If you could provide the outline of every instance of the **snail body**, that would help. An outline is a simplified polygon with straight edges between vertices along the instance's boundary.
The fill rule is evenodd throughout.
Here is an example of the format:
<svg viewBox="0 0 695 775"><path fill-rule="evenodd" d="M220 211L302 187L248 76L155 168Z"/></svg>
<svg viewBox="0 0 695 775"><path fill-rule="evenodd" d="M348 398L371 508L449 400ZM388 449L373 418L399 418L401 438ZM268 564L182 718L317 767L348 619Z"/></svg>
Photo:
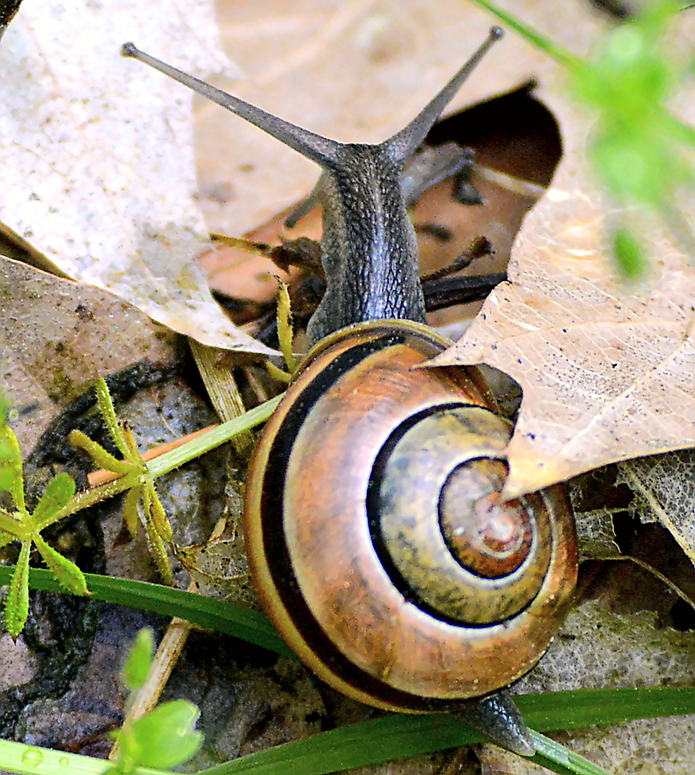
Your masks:
<svg viewBox="0 0 695 775"><path fill-rule="evenodd" d="M512 425L501 417L480 372L474 368L419 368L451 344L426 327L415 237L407 212L401 177L405 163L500 31L493 29L487 41L409 125L380 145L341 144L297 127L179 71L125 44L122 52L150 64L248 120L322 166L323 175L293 220L315 203L323 205L322 261L327 290L306 331L313 347L263 433L251 463L247 486L245 529L250 567L264 607L283 637L305 663L334 688L375 707L406 712L452 711L519 753L533 754L531 737L503 689L534 666L561 624L576 582L577 554L572 516L563 487L554 487L505 504L500 497L506 475L505 451Z"/></svg>

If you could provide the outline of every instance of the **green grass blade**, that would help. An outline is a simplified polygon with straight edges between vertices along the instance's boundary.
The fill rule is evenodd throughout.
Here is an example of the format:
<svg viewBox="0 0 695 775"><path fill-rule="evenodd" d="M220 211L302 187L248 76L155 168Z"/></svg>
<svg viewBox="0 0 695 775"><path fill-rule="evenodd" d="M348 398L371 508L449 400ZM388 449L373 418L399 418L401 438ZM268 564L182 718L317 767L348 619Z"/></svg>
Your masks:
<svg viewBox="0 0 695 775"><path fill-rule="evenodd" d="M615 724L642 718L655 718L695 713L695 688L687 687L653 687L614 689L591 689L552 693L522 695L515 698L520 711L531 727L541 731L582 728L597 724L604 725Z"/></svg>
<svg viewBox="0 0 695 775"><path fill-rule="evenodd" d="M383 718L322 733L306 740L288 743L204 770L205 775L229 775L246 772L256 775L321 775L339 770L371 765L483 741L483 735L468 728L461 721L449 716L421 716L393 715Z"/></svg>
<svg viewBox="0 0 695 775"><path fill-rule="evenodd" d="M255 775L323 775L344 769L370 765L483 741L481 734L469 729L460 721L448 715L428 716L392 715L320 734L306 740L289 743L202 771L206 775L231 775L243 772ZM646 689L584 690L536 695L521 695L514 697L530 727L545 730L594 724L610 724L647 717L695 712L695 688L659 687ZM102 775L109 764L100 760L0 741L0 767L20 775L56 775L67 771L87 775ZM535 759L546 766L553 758L565 763L565 770L553 766L555 772L568 772L577 775L599 775L602 771L583 758L534 733L535 742L549 759ZM27 759L36 760L38 753L46 765L30 767ZM137 775L161 775L160 771L140 769ZM61 757L67 759L67 764L52 767ZM568 718L575 723L566 724Z"/></svg>
<svg viewBox="0 0 695 775"><path fill-rule="evenodd" d="M205 775L236 775L241 772L256 775L323 775L339 770L371 765L484 741L483 735L468 728L460 721L448 715L430 716L393 715L376 720L323 733L307 740L289 743L205 770ZM582 690L534 695L518 695L514 697L528 726L545 731L556 729L612 724L630 720L695 712L695 687L657 687L645 689ZM561 747L552 750L547 743L543 749L546 755L535 760L550 768L553 757L566 765L564 771L556 767L556 771L574 773L578 775L597 775L602 771L583 758Z"/></svg>
<svg viewBox="0 0 695 775"><path fill-rule="evenodd" d="M294 654L282 640L268 620L261 614L238 605L155 584L93 574L84 574L92 599L117 604L166 616L179 616L201 627L230 635L273 651L284 656L296 658ZM30 588L59 593L66 592L48 570L31 568L29 582ZM0 586L8 584L13 570L13 566L0 566Z"/></svg>
<svg viewBox="0 0 695 775"><path fill-rule="evenodd" d="M505 11L487 0L470 0L476 5L490 12L500 21L512 28L524 37L527 41L559 62L573 69L586 66L582 60L557 46L553 42L530 27L520 19Z"/></svg>
<svg viewBox="0 0 695 775"><path fill-rule="evenodd" d="M11 741L0 740L0 766L6 771L22 775L102 775L114 766L111 762L95 758L37 747ZM171 775L162 771L145 768L138 768L134 770L133 775Z"/></svg>
<svg viewBox="0 0 695 775"><path fill-rule="evenodd" d="M537 755L531 758L533 762L561 775L611 775L607 771L555 741L530 729L531 735L537 750Z"/></svg>

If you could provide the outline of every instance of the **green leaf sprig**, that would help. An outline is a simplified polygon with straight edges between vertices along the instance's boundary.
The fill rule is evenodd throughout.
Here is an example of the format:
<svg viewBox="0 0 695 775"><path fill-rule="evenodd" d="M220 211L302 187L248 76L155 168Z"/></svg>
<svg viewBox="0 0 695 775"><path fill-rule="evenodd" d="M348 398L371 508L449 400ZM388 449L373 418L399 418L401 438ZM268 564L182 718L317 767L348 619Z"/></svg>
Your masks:
<svg viewBox="0 0 695 775"><path fill-rule="evenodd" d="M134 533L141 507L151 546L159 550L160 573L164 579L171 579L171 574L165 543L171 536L170 527L154 486L155 479L224 444L237 434L245 431L268 419L282 398L278 396L186 443L147 463L139 455L132 432L118 423L106 383L100 379L96 386L100 411L113 438L124 458L119 460L81 432L75 430L70 437L74 445L87 451L98 466L106 468L117 475L116 479L75 495L75 482L66 474L59 474L48 486L32 515L26 508L21 454L15 434L4 423L7 403L0 402L0 493L8 493L15 509L9 511L0 507L0 549L15 540L22 542L19 559L12 570L4 617L8 632L15 638L21 631L28 615L29 562L33 543L62 588L76 595L89 594L84 576L78 567L47 544L40 534L47 527L74 513L120 493L126 492L126 523Z"/></svg>
<svg viewBox="0 0 695 775"><path fill-rule="evenodd" d="M644 244L649 240L645 230L655 219L643 217L655 213L664 223L685 254L695 257L695 243L690 225L677 204L678 194L695 179L692 150L695 145L695 129L679 120L665 107L676 88L692 70L694 63L679 63L664 40L673 19L683 5L677 0L654 0L644 6L641 12L606 35L591 60L585 60L565 51L515 17L486 0L473 0L565 67L570 72L572 92L597 114L589 151L599 177L620 208L612 233L613 252L624 275L631 279L641 276L646 268Z"/></svg>
<svg viewBox="0 0 695 775"><path fill-rule="evenodd" d="M8 492L15 511L0 508L0 548L14 541L21 542L20 553L10 583L4 612L5 625L9 634L14 638L20 633L27 619L29 603L29 565L32 546L36 548L49 569L66 590L77 595L87 595L88 591L84 575L77 565L62 555L47 543L39 533L55 521L55 517L73 497L76 489L74 480L67 473L60 473L49 482L33 513L27 509L25 495L21 452L15 434L6 424L0 428L0 491Z"/></svg>
<svg viewBox="0 0 695 775"><path fill-rule="evenodd" d="M139 451L132 431L125 424L118 421L108 387L104 379L100 378L94 383L99 410L112 440L123 457L118 459L81 431L73 430L68 437L71 444L89 455L97 467L127 478L130 482L124 504L124 522L129 533L134 539L137 534L139 521L143 523L152 557L165 584L173 584L173 574L166 547L173 542L173 533L154 483L154 478Z"/></svg>
<svg viewBox="0 0 695 775"><path fill-rule="evenodd" d="M119 743L118 757L114 767L109 772L115 775L129 775L141 767L169 770L189 760L197 751L202 743L202 734L193 728L200 714L197 706L186 700L176 700L162 704L133 721L127 719L122 728L111 734ZM154 646L154 637L151 629L145 628L139 632L126 660L122 673L122 679L130 691L129 704L133 702L136 692L144 685L153 662Z"/></svg>

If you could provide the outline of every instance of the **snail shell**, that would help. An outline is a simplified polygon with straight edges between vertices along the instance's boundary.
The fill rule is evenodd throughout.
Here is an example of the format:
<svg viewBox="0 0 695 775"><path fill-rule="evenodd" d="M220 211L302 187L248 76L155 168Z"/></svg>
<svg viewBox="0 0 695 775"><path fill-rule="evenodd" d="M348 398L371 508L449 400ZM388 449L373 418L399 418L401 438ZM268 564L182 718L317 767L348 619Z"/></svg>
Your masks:
<svg viewBox="0 0 695 775"><path fill-rule="evenodd" d="M311 352L263 434L252 462L247 491L246 538L252 573L269 617L300 658L331 686L358 700L382 708L409 712L446 710L462 699L482 696L514 682L538 661L563 620L576 580L577 549L571 512L562 488L556 487L503 504L498 496L507 473L504 451L511 433L510 424L495 413L494 401L477 369L415 369L449 344L423 325L406 321L377 321L348 327L325 339Z"/></svg>

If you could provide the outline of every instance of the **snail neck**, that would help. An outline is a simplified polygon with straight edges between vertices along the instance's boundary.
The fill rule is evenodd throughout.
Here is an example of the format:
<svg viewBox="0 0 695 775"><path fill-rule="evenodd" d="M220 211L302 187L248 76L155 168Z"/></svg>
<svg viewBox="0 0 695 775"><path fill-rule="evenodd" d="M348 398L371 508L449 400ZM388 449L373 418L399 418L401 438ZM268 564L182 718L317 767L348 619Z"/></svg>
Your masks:
<svg viewBox="0 0 695 775"><path fill-rule="evenodd" d="M384 146L347 144L342 147L339 162L325 168L314 195L323 206L322 262L326 278L326 293L310 323L308 333L312 342L316 342L332 332L351 324L375 319L406 319L425 322L424 298L419 279L417 245L414 229L407 214L400 181L402 163L394 158Z"/></svg>

